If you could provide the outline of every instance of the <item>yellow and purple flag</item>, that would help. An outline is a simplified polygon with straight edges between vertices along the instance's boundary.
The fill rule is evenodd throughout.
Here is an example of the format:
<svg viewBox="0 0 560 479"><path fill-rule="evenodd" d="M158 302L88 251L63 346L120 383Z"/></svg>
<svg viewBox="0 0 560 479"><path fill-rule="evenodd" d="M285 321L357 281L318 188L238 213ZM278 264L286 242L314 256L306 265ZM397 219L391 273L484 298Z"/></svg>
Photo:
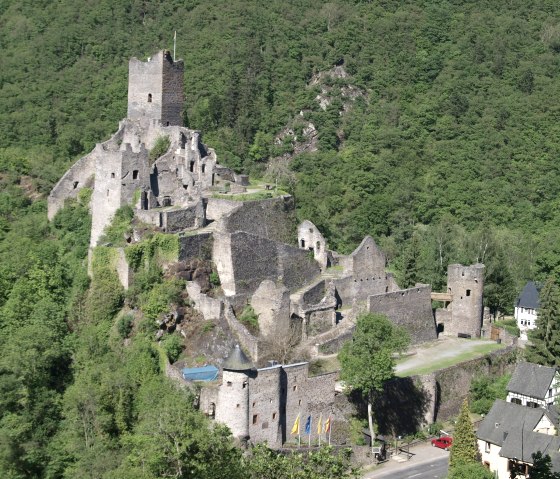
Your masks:
<svg viewBox="0 0 560 479"><path fill-rule="evenodd" d="M321 435L322 431L322 413L321 413L318 421L317 432L318 435Z"/></svg>

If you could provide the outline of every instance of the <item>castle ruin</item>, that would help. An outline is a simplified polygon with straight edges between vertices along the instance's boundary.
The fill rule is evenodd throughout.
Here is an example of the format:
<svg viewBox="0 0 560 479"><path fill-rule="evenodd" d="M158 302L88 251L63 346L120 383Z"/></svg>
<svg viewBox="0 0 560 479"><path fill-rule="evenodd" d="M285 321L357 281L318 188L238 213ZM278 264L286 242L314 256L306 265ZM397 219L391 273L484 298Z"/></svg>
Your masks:
<svg viewBox="0 0 560 479"><path fill-rule="evenodd" d="M291 196L279 194L263 199L249 201L235 196L249 189L248 178L218 164L215 152L202 143L200 132L182 126L184 62L173 59L168 51L161 51L144 62L134 58L129 63L128 113L113 136L75 163L57 183L48 198L48 215L51 220L67 198L75 198L84 187L93 189L90 206L92 214L91 249L103 243L103 233L120 207L130 204L137 219L167 234L179 234L179 261L200 258L212 261L218 273L223 293L221 297L209 297L192 281L187 281L187 290L193 305L207 319L224 319L250 359L239 349L223 365L222 385L201 395L201 406L205 412L228 425L236 437L280 445L286 441L286 428L295 418L295 412L333 414L335 374L309 378L307 362L287 365L276 364L256 370L252 364L262 363L267 354L276 354L281 345L314 357L335 352L352 336L357 316L362 312L381 313L409 331L413 344L435 340L439 334L480 337L482 321L483 265L450 265L448 269L448 289L442 293L432 292L430 285L418 284L411 288L401 289L392 275L386 271L386 256L368 235L350 255L342 255L329 249L326 240L314 224L306 220L296 227L294 201ZM260 334L251 334L236 316L249 303L259 316ZM125 255L121 254L119 276L125 289L134 273L127 265ZM433 312L431 300L444 301L444 308ZM168 148L155 155L154 146L163 144Z"/></svg>

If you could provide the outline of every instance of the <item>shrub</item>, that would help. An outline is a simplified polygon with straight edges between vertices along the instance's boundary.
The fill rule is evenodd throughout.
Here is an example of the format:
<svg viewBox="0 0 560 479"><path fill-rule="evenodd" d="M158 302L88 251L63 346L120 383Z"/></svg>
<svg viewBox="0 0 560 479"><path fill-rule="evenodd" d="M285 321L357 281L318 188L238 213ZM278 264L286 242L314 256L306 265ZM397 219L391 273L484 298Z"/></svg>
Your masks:
<svg viewBox="0 0 560 479"><path fill-rule="evenodd" d="M133 322L134 318L133 318L132 314L126 314L121 317L117 322L117 329L119 336L123 339L127 338L132 330Z"/></svg>
<svg viewBox="0 0 560 479"><path fill-rule="evenodd" d="M152 162L167 152L171 144L170 140L168 136L159 136L156 140L154 145L149 153L149 158Z"/></svg>
<svg viewBox="0 0 560 479"><path fill-rule="evenodd" d="M162 346L170 362L173 363L178 359L182 351L183 347L183 342L181 338L176 334L172 334L162 341Z"/></svg>
<svg viewBox="0 0 560 479"><path fill-rule="evenodd" d="M156 284L151 290L141 295L140 300L141 308L145 316L149 319L155 320L160 314L168 309L171 304L179 302L181 293L184 287L184 283L179 280L167 280L160 283Z"/></svg>
<svg viewBox="0 0 560 479"><path fill-rule="evenodd" d="M210 283L213 287L217 287L221 284L219 276L217 272L213 271L212 271L209 276L209 279Z"/></svg>
<svg viewBox="0 0 560 479"><path fill-rule="evenodd" d="M242 313L239 318L240 322L246 326L251 332L256 333L259 331L258 316L251 305L247 305L244 309Z"/></svg>

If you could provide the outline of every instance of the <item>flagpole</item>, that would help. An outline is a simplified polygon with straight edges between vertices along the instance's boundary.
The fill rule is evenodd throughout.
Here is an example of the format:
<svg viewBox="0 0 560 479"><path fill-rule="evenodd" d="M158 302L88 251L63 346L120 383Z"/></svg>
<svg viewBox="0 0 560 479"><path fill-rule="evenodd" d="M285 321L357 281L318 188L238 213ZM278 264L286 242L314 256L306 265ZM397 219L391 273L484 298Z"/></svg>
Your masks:
<svg viewBox="0 0 560 479"><path fill-rule="evenodd" d="M329 428L329 439L328 437L329 447L331 444L331 439L332 423Z"/></svg>
<svg viewBox="0 0 560 479"><path fill-rule="evenodd" d="M176 30L174 33L174 44L173 57L173 61L177 60L176 59Z"/></svg>

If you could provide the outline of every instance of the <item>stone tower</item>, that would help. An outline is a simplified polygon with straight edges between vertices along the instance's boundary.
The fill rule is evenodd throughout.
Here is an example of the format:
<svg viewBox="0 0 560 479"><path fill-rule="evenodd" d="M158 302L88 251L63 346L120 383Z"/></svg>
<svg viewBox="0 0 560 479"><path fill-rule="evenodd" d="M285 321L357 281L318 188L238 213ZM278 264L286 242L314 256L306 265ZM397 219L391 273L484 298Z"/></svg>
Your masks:
<svg viewBox="0 0 560 479"><path fill-rule="evenodd" d="M451 313L451 321L445 325L445 330L446 334L453 334L460 333L469 334L474 337L480 337L483 315L483 300L484 270L485 266L482 264L477 264L469 266L464 266L460 264L453 264L448 266L447 293L452 294Z"/></svg>
<svg viewBox="0 0 560 479"><path fill-rule="evenodd" d="M249 437L249 378L252 373L254 366L237 344L232 350L223 365L223 376L222 385L219 390L218 397L218 405L216 409L216 420L227 425L230 429L234 437L241 440L247 440Z"/></svg>
<svg viewBox="0 0 560 479"><path fill-rule="evenodd" d="M154 120L164 126L182 126L182 111L184 99L183 85L184 71L184 64L182 60L174 61L170 52L165 50L159 52L145 62L132 58L129 63L128 111L127 115L128 119L145 121L149 123Z"/></svg>

